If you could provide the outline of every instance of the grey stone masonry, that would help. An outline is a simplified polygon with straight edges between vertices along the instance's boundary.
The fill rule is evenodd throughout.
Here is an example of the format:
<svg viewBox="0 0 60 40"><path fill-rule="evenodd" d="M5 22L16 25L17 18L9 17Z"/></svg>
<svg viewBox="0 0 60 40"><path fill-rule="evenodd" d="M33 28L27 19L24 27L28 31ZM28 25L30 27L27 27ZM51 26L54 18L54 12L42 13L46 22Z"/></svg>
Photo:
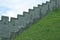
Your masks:
<svg viewBox="0 0 60 40"><path fill-rule="evenodd" d="M11 17L11 22L10 20L9 27L10 29L9 30L10 32L14 32L18 31L18 24L17 26L18 22L17 24L17 18L15 18Z"/></svg>
<svg viewBox="0 0 60 40"><path fill-rule="evenodd" d="M50 12L59 7L60 7L60 0L50 0L50 2L47 1L46 3L42 3L42 5L38 4L38 7L33 7L33 9L29 9L28 13L27 11L26 13L24 10L23 15L19 15L18 13L17 18L13 18L12 16L10 21L9 22L9 17L7 16L2 16L0 22L0 40L14 40L12 38L19 34L20 33L24 31L28 28L30 28L28 27L32 25L42 18L44 18L48 13L49 12Z"/></svg>
<svg viewBox="0 0 60 40"><path fill-rule="evenodd" d="M24 19L25 19L24 16L25 15L19 15L17 16L18 20L18 26L25 27L26 27L26 23Z"/></svg>
<svg viewBox="0 0 60 40"><path fill-rule="evenodd" d="M8 26L9 22L8 18L9 19L7 16L3 16L1 17L2 19L0 21L0 37L8 37L9 33L9 27Z"/></svg>
<svg viewBox="0 0 60 40"><path fill-rule="evenodd" d="M31 20L31 14L30 16L29 12L23 12L24 16L24 19L26 23L26 26L31 25L33 20Z"/></svg>

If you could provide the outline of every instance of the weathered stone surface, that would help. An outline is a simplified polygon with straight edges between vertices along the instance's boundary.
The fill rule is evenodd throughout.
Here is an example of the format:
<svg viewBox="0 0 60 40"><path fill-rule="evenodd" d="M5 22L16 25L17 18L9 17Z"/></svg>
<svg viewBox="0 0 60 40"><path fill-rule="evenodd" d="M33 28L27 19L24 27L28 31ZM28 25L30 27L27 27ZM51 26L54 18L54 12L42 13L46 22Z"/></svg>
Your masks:
<svg viewBox="0 0 60 40"><path fill-rule="evenodd" d="M43 3L42 5L38 5L38 7L34 7L33 9L29 9L29 12L23 12L23 15L17 15L17 18L13 18L12 16L10 23L9 21L9 17L5 16L2 16L0 22L0 40L12 40L10 39L19 33L22 32L27 28L28 28L28 26L32 25L32 24L42 18L46 15L47 15L47 12L51 11L56 8L60 7L60 0L52 0L49 2Z"/></svg>

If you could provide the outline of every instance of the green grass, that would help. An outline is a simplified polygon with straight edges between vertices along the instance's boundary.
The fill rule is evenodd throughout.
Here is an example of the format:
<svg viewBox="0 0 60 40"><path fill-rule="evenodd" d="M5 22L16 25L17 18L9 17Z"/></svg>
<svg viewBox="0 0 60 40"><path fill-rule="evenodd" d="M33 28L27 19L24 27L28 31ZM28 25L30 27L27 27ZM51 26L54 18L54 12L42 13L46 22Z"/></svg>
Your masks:
<svg viewBox="0 0 60 40"><path fill-rule="evenodd" d="M57 9L52 12L51 12L45 17L41 20L37 22L37 23L33 25L25 31L22 33L16 36L17 37L13 39L16 40L60 40L60 8L58 9Z"/></svg>

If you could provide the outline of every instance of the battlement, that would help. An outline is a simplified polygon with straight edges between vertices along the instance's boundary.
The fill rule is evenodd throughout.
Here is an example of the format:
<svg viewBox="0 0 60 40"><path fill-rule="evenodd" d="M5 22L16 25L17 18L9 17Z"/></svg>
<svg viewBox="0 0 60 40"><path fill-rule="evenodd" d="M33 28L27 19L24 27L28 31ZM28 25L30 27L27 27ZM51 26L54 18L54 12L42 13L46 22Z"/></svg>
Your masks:
<svg viewBox="0 0 60 40"><path fill-rule="evenodd" d="M9 17L7 16L1 16L1 20L4 21L9 21Z"/></svg>
<svg viewBox="0 0 60 40"><path fill-rule="evenodd" d="M50 12L57 8L60 7L60 0L50 0L50 2L47 1L46 3L44 3L42 5L38 4L38 7L33 7L33 9L28 9L30 11L26 12L24 10L23 15L17 14L17 18L11 17L11 20L9 21L9 17L8 16L1 16L1 20L0 20L0 38L2 40L3 39L3 40L11 40L12 38L10 38L12 34L16 34L12 36L15 37L15 35L17 35L18 33L23 32L25 29L29 28L29 26L33 25L34 23L36 23L38 20L41 20L41 18L45 17L48 14L48 12ZM5 39L5 38L7 38ZM3 37L3 38L2 38ZM10 39L9 38L10 38Z"/></svg>
<svg viewBox="0 0 60 40"><path fill-rule="evenodd" d="M10 22L16 22L17 18L14 18L12 16Z"/></svg>

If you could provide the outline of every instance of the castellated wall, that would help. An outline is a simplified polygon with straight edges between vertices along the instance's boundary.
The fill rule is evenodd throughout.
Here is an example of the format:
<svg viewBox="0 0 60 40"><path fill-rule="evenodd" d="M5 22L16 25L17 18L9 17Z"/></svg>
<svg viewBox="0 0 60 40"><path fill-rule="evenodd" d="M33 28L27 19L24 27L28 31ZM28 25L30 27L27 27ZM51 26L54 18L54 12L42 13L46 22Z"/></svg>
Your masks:
<svg viewBox="0 0 60 40"><path fill-rule="evenodd" d="M47 12L50 12L56 8L60 7L60 0L50 0L50 2L46 1L48 2L44 3L41 5L38 4L38 7L33 7L33 9L29 9L29 12L23 12L23 15L19 15L18 13L17 18L13 18L12 16L10 21L9 22L9 17L5 16L1 16L0 25L0 40L12 40L13 36L14 37L28 28L30 28L28 27L35 23L39 20L41 19L49 13Z"/></svg>

